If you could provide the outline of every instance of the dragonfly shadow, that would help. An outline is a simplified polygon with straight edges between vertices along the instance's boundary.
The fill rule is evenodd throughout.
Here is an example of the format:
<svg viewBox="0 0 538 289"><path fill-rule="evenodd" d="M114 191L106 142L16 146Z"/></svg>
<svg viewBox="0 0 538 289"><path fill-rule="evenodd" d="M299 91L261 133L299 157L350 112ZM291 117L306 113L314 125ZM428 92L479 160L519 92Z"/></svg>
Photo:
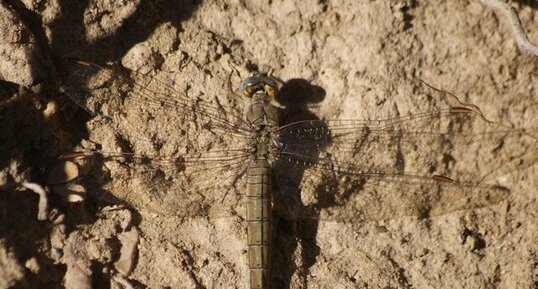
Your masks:
<svg viewBox="0 0 538 289"><path fill-rule="evenodd" d="M286 124L302 120L315 120L320 119L314 113L309 110L308 105L319 103L324 100L326 93L322 87L311 84L308 80L298 78L288 80L281 88L280 93L276 96L276 101L280 104L286 107L285 110L281 110L279 116L281 124Z"/></svg>
<svg viewBox="0 0 538 289"><path fill-rule="evenodd" d="M291 163L284 160L278 160L275 164L274 210L276 218L274 228L273 244L279 244L279 250L273 250L273 268L280 268L273 271L273 287L278 288L290 288L293 274L298 274L304 287L307 288L307 276L309 268L313 266L320 253L320 249L315 242L318 228L318 220L303 220L299 221L290 216L289 209L296 210L309 210L308 206L303 205L300 198L301 182L308 166L301 164ZM304 120L319 120L318 116L309 110L309 106L321 102L325 97L325 90L321 87L314 85L304 79L291 79L284 84L276 101L285 106L279 116L282 125ZM296 250L301 247L301 259L293 262ZM328 198L321 203L328 206L333 204Z"/></svg>

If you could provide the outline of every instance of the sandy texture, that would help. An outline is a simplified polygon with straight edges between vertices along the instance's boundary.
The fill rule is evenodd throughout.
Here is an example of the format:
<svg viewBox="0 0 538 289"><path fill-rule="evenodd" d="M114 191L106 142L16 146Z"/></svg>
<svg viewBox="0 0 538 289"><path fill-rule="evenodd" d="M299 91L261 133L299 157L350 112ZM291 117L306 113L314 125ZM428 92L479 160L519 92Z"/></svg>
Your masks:
<svg viewBox="0 0 538 289"><path fill-rule="evenodd" d="M418 79L457 95L462 101L477 105L488 119L506 126L536 133L538 109L538 58L519 53L506 21L478 1L301 1L204 1L41 1L1 1L0 6L0 264L0 288L248 288L245 226L242 220L241 186L235 187L226 204L238 213L234 217L217 210L207 217L201 202L220 199L234 172L202 172L191 181L175 179L170 171L157 172L119 162L106 162L99 173L80 171L92 177L84 183L55 186L62 181L49 181L49 221L37 221L38 196L31 191L18 189L22 181L45 184L46 180L71 179L70 175L49 176L58 157L63 153L82 148L116 152L134 151L149 154L173 155L216 147L232 148L238 145L225 137L200 133L199 126L179 126L186 116L137 102L84 104L102 114L92 118L64 93L67 80L62 57L77 57L101 64L114 63L161 80L191 98L239 110L242 104L230 97L227 80L233 65L244 77L252 70L268 71L287 83L279 100L284 122L307 118L387 118L447 107L447 95L426 90ZM301 223L277 218L274 228L273 288L536 288L538 281L538 252L536 140L520 134L507 134L489 146L439 147L440 152L419 148L407 158L402 168L424 174L441 173L465 180L500 186L509 190L507 196L469 207L450 209L451 204L440 204L439 213L400 214L392 209L360 222L317 221ZM538 43L538 5L533 1L512 1L531 42ZM88 80L91 96L117 94L120 90L97 78ZM299 198L305 206L321 203L312 192L316 184L303 184ZM186 193L157 197L151 193L162 189ZM391 156L377 153L371 145L372 158L392 162ZM144 209L129 210L124 202L146 205ZM388 202L397 207L399 196L394 194ZM446 156L455 159L442 168ZM289 194L295 186L280 187ZM240 78L234 75L231 80L236 87ZM219 179L224 183L210 187ZM165 198L169 205L159 204Z"/></svg>

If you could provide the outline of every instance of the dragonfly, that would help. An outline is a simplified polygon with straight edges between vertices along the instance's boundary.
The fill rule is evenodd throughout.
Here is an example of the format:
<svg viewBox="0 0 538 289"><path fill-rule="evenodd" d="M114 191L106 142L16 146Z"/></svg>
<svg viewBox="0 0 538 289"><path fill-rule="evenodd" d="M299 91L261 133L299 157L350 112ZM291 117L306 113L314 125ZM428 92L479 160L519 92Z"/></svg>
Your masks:
<svg viewBox="0 0 538 289"><path fill-rule="evenodd" d="M504 150L498 146L506 136L521 133L486 119L476 107L460 104L401 116L378 119L310 119L281 123L281 111L273 104L284 86L276 78L256 72L243 79L237 91L232 91L232 98L242 102L242 107L222 105L218 99L189 96L187 91L180 91L171 84L147 74L102 66L80 59L66 59L65 67L66 75L63 88L66 95L92 117L91 122L103 128L97 135L108 136L115 140L115 147L105 148L94 142L81 149L63 155L61 159L118 164L118 173L131 180L132 187L142 187L137 194L111 186L107 189L115 200L133 208L186 219L198 217L244 216L247 232L249 279L248 289L271 289L271 222L274 214L288 220L317 220L355 224L404 216L430 217L451 211L487 206L505 200L510 190L499 185L485 183L465 171L453 177L445 173L458 169L457 157L482 151ZM180 133L173 136L162 122L174 123ZM411 163L419 164L426 159L422 171L410 171ZM498 167L491 164L481 164L493 171ZM88 185L96 178L84 178ZM119 177L113 173L110 178Z"/></svg>

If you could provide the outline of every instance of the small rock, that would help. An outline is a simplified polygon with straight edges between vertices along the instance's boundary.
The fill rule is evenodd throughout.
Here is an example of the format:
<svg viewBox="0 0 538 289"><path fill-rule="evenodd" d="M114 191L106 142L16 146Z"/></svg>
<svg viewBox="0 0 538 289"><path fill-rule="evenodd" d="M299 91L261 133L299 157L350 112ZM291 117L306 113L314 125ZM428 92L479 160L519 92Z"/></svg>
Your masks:
<svg viewBox="0 0 538 289"><path fill-rule="evenodd" d="M63 251L64 253L62 260L66 265L66 272L64 278L64 288L69 289L92 289L92 276L91 261L88 257L86 250L87 243L85 238L82 234L75 232L70 234Z"/></svg>
<svg viewBox="0 0 538 289"><path fill-rule="evenodd" d="M24 268L20 265L17 257L12 250L8 248L6 242L2 239L0 239L0 288L13 288L16 284L20 284L20 280L23 280L24 276Z"/></svg>
<svg viewBox="0 0 538 289"><path fill-rule="evenodd" d="M0 4L0 31L2 31L0 38L2 40L0 44L0 72L0 79L18 84L22 86L29 87L40 79L43 79L45 72L40 68L45 67L43 58L36 40L31 30L25 24L18 14L9 7L9 5Z"/></svg>
<svg viewBox="0 0 538 289"><path fill-rule="evenodd" d="M68 186L67 187L62 185L53 187L53 191L57 194L63 197L64 201L68 202L69 203L78 203L84 201L86 197L86 191L84 187L82 185L78 184L72 184Z"/></svg>
<svg viewBox="0 0 538 289"><path fill-rule="evenodd" d="M119 238L122 244L122 247L120 251L120 257L118 261L114 264L119 273L123 276L128 276L133 269L135 265L134 263L136 258L137 252L137 248L139 240L139 235L137 230L133 229L124 233L119 236Z"/></svg>
<svg viewBox="0 0 538 289"><path fill-rule="evenodd" d="M486 245L486 242L481 238L477 235L471 235L466 237L466 245L470 250L474 251L483 249Z"/></svg>
<svg viewBox="0 0 538 289"><path fill-rule="evenodd" d="M31 272L35 274L39 273L40 269L40 267L38 263L36 258L34 257L27 259L25 263L25 267L31 271Z"/></svg>
<svg viewBox="0 0 538 289"><path fill-rule="evenodd" d="M47 103L46 107L43 111L43 115L45 119L49 119L56 114L56 113L58 109L56 103L53 101L51 101Z"/></svg>
<svg viewBox="0 0 538 289"><path fill-rule="evenodd" d="M64 161L59 163L52 167L47 176L46 181L47 185L54 185L63 184L73 180L79 176L79 168L74 162L70 161Z"/></svg>

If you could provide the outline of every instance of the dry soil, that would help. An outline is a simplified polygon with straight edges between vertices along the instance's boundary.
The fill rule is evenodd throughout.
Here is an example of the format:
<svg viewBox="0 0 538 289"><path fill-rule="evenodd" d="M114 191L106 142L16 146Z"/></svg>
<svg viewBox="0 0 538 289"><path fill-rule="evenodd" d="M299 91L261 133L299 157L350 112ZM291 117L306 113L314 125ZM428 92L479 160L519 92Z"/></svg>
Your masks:
<svg viewBox="0 0 538 289"><path fill-rule="evenodd" d="M59 195L67 185L53 187L48 180L52 166L63 153L82 148L96 148L106 151L133 151L165 155L210 148L220 139L214 135L196 135L197 127L182 127L176 112L148 107L143 103L110 103L97 109L116 118L92 117L72 101L61 88L70 85L63 65L65 57L76 57L104 65L111 64L146 74L184 92L185 97L238 109L242 105L229 96L228 77L234 66L243 77L253 70L267 71L285 82L279 105L285 122L303 118L335 118L374 119L394 117L446 107L447 94L425 92L421 80L459 97L461 101L478 106L487 118L512 130L503 135L496 134L468 146L441 147L442 151L416 148L415 154L407 155L401 169L427 174L442 173L452 177L505 189L509 193L501 198L436 213L402 214L389 208L378 218L341 222L337 220L298 222L275 218L272 288L538 288L538 257L536 140L515 131L536 133L538 88L538 58L518 52L507 21L477 1L452 0L414 1L227 1L54 1L24 0L0 2L0 283L0 288L248 288L246 233L240 204L236 216L217 218L185 213L204 210L178 198L177 216L122 206L124 199L134 203L161 186L189 193L185 198L220 199L222 187L191 190L189 181L177 182L166 173L141 172L121 162L106 162L103 174L96 174L92 185L70 187L85 193L83 203L68 202ZM531 42L538 43L538 5L536 1L512 1ZM22 182L35 182L48 187L49 218L38 222L38 194L19 188ZM105 82L89 80L91 95L105 88L104 94L118 93ZM300 198L306 206L323 202L308 194L307 183ZM365 158L394 161L371 148ZM197 179L218 177L215 172L201 171ZM239 77L232 76L232 85L237 88ZM391 195L393 205L398 203L398 195ZM117 198L104 200L103 194ZM481 148L481 142L493 144Z"/></svg>

